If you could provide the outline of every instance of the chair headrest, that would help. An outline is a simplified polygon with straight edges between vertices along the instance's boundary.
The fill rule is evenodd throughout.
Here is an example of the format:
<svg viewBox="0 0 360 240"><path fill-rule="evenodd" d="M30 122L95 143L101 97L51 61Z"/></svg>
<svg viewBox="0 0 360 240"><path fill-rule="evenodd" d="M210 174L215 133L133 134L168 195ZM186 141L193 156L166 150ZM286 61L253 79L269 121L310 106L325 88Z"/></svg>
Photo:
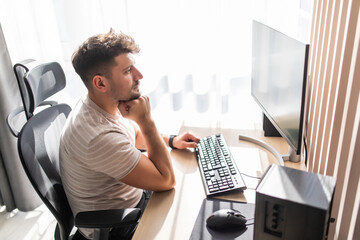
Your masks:
<svg viewBox="0 0 360 240"><path fill-rule="evenodd" d="M24 78L25 80L26 86L28 90L30 102L30 112L33 112L38 105L46 99L51 96L63 89L66 85L66 81L65 74L60 64L56 62L50 62L48 63L44 63L37 66L33 68L26 73Z"/></svg>
<svg viewBox="0 0 360 240"><path fill-rule="evenodd" d="M30 99L28 91L25 82L25 76L28 71L39 64L40 63L33 59L26 59L16 64L15 64L13 68L15 75L16 76L22 100L25 114L27 119L28 119L32 116L32 112L29 111L30 105Z"/></svg>

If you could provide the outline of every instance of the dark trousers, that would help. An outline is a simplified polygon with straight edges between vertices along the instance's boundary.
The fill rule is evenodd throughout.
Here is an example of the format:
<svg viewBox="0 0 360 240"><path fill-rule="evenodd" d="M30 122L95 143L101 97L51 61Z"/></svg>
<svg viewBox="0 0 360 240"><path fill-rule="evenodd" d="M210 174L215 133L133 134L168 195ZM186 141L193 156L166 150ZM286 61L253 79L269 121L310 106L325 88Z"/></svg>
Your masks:
<svg viewBox="0 0 360 240"><path fill-rule="evenodd" d="M109 239L112 240L130 240L132 237L137 227L138 223L134 224L122 227L114 228L110 231L109 235ZM144 190L143 193L142 197L136 207L141 209L141 216L144 211L147 204L152 193L152 191Z"/></svg>

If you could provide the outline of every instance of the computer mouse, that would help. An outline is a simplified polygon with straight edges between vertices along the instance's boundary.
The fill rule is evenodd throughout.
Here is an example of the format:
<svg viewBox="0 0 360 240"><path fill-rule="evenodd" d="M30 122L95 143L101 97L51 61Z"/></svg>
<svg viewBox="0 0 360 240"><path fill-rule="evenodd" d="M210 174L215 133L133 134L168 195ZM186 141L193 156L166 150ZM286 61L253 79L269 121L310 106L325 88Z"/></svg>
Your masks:
<svg viewBox="0 0 360 240"><path fill-rule="evenodd" d="M222 230L223 229L233 229L238 230L242 228L246 227L246 225L247 219L240 213L242 212L232 209L221 209L212 213L206 220L207 226L211 228Z"/></svg>

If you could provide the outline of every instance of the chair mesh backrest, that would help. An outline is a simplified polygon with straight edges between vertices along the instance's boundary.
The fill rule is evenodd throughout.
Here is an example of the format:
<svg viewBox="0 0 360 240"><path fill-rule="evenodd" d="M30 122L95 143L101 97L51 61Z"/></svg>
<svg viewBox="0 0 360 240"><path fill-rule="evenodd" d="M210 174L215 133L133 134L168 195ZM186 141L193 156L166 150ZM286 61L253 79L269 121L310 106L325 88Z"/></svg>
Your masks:
<svg viewBox="0 0 360 240"><path fill-rule="evenodd" d="M29 106L29 110L32 114L37 106L46 99L51 96L58 92L64 88L66 84L66 80L64 72L60 64L56 62L51 62L49 63L44 63L37 66L33 68L25 74L25 81L29 95L30 104Z"/></svg>
<svg viewBox="0 0 360 240"><path fill-rule="evenodd" d="M69 106L65 104L59 104L45 109L30 118L21 131L19 135L18 144L18 148L21 161L26 173L37 193L58 221L61 234L68 235L73 226L73 217L64 191L59 172L59 142L62 129L71 110Z"/></svg>

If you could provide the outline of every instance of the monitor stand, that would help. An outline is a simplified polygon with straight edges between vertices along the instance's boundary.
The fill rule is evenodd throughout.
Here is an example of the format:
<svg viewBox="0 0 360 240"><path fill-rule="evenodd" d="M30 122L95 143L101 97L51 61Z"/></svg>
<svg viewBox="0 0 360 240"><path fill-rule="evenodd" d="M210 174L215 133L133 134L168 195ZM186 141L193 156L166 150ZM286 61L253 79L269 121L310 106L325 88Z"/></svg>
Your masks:
<svg viewBox="0 0 360 240"><path fill-rule="evenodd" d="M253 143L262 147L271 152L278 161L281 166L284 166L284 161L299 162L300 160L300 155L297 155L293 149L289 146L289 154L285 155L281 154L273 147L269 144L263 141L253 137L244 135L239 135L239 140L247 141Z"/></svg>
<svg viewBox="0 0 360 240"><path fill-rule="evenodd" d="M295 151L289 146L289 155L285 157L289 157L287 158L289 159L285 159L283 160L288 160L292 162L299 162L300 160L300 155L297 155ZM283 156L284 159L285 156Z"/></svg>
<svg viewBox="0 0 360 240"><path fill-rule="evenodd" d="M239 135L239 140L242 140L250 142L260 146L271 152L278 161L281 166L284 166L284 156L280 154L277 150L267 143L263 141L253 137L243 135ZM285 158L287 156L286 154Z"/></svg>

